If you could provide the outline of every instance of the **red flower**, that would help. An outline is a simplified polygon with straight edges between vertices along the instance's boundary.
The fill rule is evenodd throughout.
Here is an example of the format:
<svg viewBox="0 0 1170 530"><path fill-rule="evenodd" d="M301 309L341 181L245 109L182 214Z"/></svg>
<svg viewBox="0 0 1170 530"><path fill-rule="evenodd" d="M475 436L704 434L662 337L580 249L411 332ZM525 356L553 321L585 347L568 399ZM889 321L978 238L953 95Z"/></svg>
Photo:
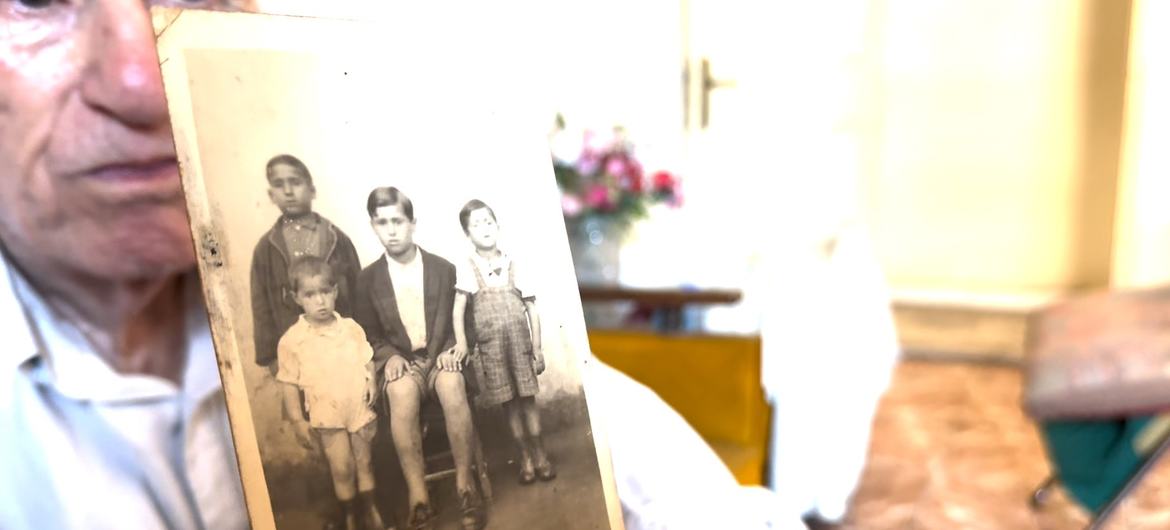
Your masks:
<svg viewBox="0 0 1170 530"><path fill-rule="evenodd" d="M676 185L676 179L669 172L663 171L658 171L652 175L652 187L656 192L673 193Z"/></svg>
<svg viewBox="0 0 1170 530"><path fill-rule="evenodd" d="M631 159L629 162L627 175L629 180L629 189L635 193L640 194L644 191L644 178L643 169L640 163L636 160Z"/></svg>

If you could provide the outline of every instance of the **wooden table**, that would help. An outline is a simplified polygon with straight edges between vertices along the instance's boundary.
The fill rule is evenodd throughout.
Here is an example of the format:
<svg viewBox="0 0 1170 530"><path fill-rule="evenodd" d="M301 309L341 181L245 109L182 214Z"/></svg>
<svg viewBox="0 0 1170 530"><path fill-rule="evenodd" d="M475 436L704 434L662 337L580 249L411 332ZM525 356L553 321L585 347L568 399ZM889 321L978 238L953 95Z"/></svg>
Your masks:
<svg viewBox="0 0 1170 530"><path fill-rule="evenodd" d="M620 302L633 302L636 311L656 312L661 316L662 322L661 326L664 331L676 331L682 328L684 307L700 305L729 305L739 302L742 298L742 291L726 289L682 289L678 288L660 289L647 289L612 286L579 285L580 295L583 303Z"/></svg>

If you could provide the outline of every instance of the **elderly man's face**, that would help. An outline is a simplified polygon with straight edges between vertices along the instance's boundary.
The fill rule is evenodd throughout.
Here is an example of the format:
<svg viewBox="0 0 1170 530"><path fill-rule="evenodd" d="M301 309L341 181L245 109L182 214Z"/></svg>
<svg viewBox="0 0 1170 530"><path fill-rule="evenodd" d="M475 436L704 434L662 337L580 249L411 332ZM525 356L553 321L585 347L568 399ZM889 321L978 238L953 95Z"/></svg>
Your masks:
<svg viewBox="0 0 1170 530"><path fill-rule="evenodd" d="M0 241L27 266L61 268L84 275L119 280L143 279L192 266L193 256L147 4L141 0L0 0ZM198 7L220 3L212 2L152 2Z"/></svg>

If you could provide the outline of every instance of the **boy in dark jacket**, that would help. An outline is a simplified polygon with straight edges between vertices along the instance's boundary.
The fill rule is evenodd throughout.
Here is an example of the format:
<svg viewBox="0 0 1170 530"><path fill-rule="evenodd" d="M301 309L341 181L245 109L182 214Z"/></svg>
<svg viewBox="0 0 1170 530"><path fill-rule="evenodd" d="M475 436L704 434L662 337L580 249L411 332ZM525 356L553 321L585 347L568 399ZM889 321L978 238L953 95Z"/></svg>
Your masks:
<svg viewBox="0 0 1170 530"><path fill-rule="evenodd" d="M350 239L327 219L313 211L311 206L315 191L311 174L303 162L292 155L283 154L274 157L267 163L266 170L270 198L283 214L256 245L251 266L251 287L256 363L274 370L278 340L299 318L302 309L297 305L288 273L290 266L300 258L311 256L323 259L336 271L338 292L336 311L345 317L351 317L352 292L361 268L357 253Z"/></svg>

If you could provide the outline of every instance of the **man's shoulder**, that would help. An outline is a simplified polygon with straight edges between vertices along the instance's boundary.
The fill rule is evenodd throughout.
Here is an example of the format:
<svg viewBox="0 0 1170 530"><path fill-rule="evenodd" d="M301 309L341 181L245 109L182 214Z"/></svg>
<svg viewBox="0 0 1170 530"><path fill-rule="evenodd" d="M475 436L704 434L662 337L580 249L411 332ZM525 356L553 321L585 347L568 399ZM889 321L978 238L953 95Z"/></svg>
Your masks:
<svg viewBox="0 0 1170 530"><path fill-rule="evenodd" d="M443 257L425 250L421 247L418 248L421 253L424 267L434 267L446 270L454 270L454 266L450 261Z"/></svg>
<svg viewBox="0 0 1170 530"><path fill-rule="evenodd" d="M275 248L272 242L273 236L277 229L279 219L263 233L254 246L254 255L259 255L269 249Z"/></svg>
<svg viewBox="0 0 1170 530"><path fill-rule="evenodd" d="M320 213L316 213L317 216L320 222L330 230L337 235L338 239L347 243L350 243L350 239L345 232L328 218Z"/></svg>
<svg viewBox="0 0 1170 530"><path fill-rule="evenodd" d="M358 279L359 283L365 281L371 281L371 278L378 274L379 271L387 271L387 266L385 256L383 255L362 269L359 273Z"/></svg>

